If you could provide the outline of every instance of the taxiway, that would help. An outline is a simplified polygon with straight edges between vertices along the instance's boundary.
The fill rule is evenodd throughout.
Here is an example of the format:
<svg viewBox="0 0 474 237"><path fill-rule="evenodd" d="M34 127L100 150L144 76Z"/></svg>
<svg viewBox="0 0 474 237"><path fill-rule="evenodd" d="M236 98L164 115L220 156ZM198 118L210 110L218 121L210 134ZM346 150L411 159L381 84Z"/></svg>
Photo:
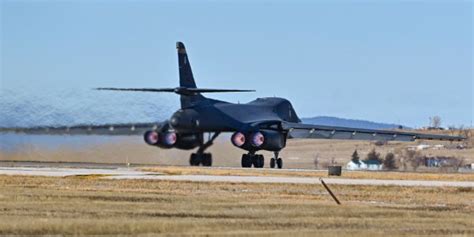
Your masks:
<svg viewBox="0 0 474 237"><path fill-rule="evenodd" d="M66 167L0 167L0 175L17 175L40 176L62 177L88 175L98 175L105 179L136 179L159 180L184 181L199 182L219 182L242 183L282 183L305 184L320 183L319 178L309 177L287 177L265 176L207 175L171 175L155 172L145 172L136 167L130 168L92 168L82 167L78 168ZM385 185L402 186L440 187L474 187L474 182L468 181L438 181L416 180L394 180L372 179L353 179L329 177L322 177L327 184L348 185L372 185L381 186Z"/></svg>

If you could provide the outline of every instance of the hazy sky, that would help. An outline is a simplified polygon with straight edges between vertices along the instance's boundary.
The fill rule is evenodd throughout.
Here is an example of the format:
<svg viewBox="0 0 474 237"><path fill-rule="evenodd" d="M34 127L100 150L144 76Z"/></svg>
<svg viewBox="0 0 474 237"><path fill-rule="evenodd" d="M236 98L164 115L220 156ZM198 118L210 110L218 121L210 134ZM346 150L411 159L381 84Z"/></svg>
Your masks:
<svg viewBox="0 0 474 237"><path fill-rule="evenodd" d="M319 1L309 2L281 1L277 2L229 1L180 2L162 1L9 1L1 0L1 91L29 91L39 97L50 89L61 90L75 88L82 90L100 86L133 87L172 87L178 84L177 56L175 46L176 41L182 41L186 44L198 87L256 89L257 93L235 94L213 94L208 96L225 100L245 102L257 97L278 96L290 99L300 117L326 115L418 126L426 125L430 116L441 115L444 125L469 125L473 119L473 3L469 1L383 1ZM149 101L159 106L167 100L156 100L161 97L149 94ZM165 95L175 101L173 106L178 107L178 96ZM132 98L137 95L127 93L119 95ZM138 109L130 108L132 113L143 113ZM81 95L72 98L81 104Z"/></svg>

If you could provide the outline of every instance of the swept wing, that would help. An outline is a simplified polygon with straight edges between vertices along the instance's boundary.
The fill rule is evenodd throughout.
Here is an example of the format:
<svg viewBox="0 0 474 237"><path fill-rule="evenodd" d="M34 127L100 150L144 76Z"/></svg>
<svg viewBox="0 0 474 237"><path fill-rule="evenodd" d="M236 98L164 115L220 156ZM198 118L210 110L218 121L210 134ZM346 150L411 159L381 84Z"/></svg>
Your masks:
<svg viewBox="0 0 474 237"><path fill-rule="evenodd" d="M329 126L284 122L282 125L283 129L288 131L289 138L323 139L338 139L361 140L395 141L413 141L418 139L435 140L460 141L466 139L460 136L455 136L432 134L427 134L407 131L391 130L386 130L366 129L345 127Z"/></svg>
<svg viewBox="0 0 474 237"><path fill-rule="evenodd" d="M27 127L0 128L0 132L7 133L9 132L14 133L30 134L47 135L140 135L144 134L148 130L156 130L162 127L163 123L159 123L155 123L117 124L87 125L67 126L49 126Z"/></svg>

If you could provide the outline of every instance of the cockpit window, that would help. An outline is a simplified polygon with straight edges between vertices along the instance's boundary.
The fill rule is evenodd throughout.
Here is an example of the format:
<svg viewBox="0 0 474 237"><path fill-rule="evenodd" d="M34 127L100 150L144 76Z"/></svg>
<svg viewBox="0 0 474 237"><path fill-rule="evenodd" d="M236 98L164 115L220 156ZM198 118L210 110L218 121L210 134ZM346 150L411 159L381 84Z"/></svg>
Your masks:
<svg viewBox="0 0 474 237"><path fill-rule="evenodd" d="M291 122L299 122L299 120L292 106L289 102L286 101L281 103L275 108L274 107L274 112L276 112L283 120Z"/></svg>

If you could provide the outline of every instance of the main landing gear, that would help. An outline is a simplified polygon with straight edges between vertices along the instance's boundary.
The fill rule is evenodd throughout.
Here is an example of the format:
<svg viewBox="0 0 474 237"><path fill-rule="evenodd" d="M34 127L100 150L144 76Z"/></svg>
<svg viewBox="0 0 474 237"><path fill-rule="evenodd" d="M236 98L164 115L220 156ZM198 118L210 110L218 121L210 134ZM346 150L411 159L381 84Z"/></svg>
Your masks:
<svg viewBox="0 0 474 237"><path fill-rule="evenodd" d="M201 164L204 166L212 166L212 154L210 153L192 153L190 159L190 165L193 166L198 166Z"/></svg>
<svg viewBox="0 0 474 237"><path fill-rule="evenodd" d="M241 164L243 168L251 168L252 166L255 168L263 168L264 166L264 156L262 155L255 154L254 152L250 152L247 154L243 154ZM278 167L280 170L283 166L283 162L282 159L278 157L279 153L280 152L275 152L275 157L277 158L271 158L270 163L270 167L273 168Z"/></svg>
<svg viewBox="0 0 474 237"><path fill-rule="evenodd" d="M212 166L212 154L210 153L204 153L205 149L206 149L212 145L214 140L217 138L220 133L221 132L217 132L213 134L213 135L207 142L201 145L196 153L192 153L190 157L190 165L193 166L198 166L202 164L202 166L208 166L208 167Z"/></svg>
<svg viewBox="0 0 474 237"><path fill-rule="evenodd" d="M251 168L252 166L252 165L256 168L263 168L264 166L264 157L263 155L259 155L252 153L248 153L250 154L243 154L242 157L242 161L241 163L243 168Z"/></svg>

